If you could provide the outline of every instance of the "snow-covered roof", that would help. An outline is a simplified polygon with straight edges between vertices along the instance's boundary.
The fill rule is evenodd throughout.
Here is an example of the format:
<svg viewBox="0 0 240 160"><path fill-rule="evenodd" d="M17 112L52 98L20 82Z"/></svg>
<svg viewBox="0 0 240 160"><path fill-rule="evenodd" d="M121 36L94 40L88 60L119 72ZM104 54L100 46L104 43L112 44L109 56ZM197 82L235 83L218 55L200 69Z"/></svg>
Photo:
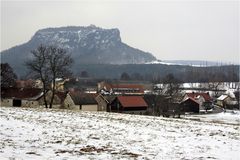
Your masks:
<svg viewBox="0 0 240 160"><path fill-rule="evenodd" d="M216 99L219 100L223 100L227 98L229 96L227 95L221 95L221 96Z"/></svg>

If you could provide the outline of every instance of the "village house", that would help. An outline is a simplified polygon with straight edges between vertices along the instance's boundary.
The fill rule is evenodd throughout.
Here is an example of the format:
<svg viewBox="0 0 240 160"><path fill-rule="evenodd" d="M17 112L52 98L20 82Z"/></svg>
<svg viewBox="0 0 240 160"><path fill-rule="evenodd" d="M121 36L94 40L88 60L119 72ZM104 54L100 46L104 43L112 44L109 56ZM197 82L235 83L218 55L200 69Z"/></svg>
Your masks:
<svg viewBox="0 0 240 160"><path fill-rule="evenodd" d="M98 82L98 92L106 95L143 95L144 93L144 89L143 85L133 84L112 84L104 82L100 82L99 84Z"/></svg>
<svg viewBox="0 0 240 160"><path fill-rule="evenodd" d="M199 113L200 109L199 108L200 105L198 101L197 101L191 97L188 97L181 102L179 107L180 107L182 112L198 113Z"/></svg>
<svg viewBox="0 0 240 160"><path fill-rule="evenodd" d="M185 101L188 97L189 99L189 97L196 101L199 105L199 111L206 111L206 109L210 109L212 105L212 99L209 94L207 91L207 93L191 92L192 93L187 93L185 94L183 100L181 101Z"/></svg>
<svg viewBox="0 0 240 160"><path fill-rule="evenodd" d="M15 83L15 87L18 88L38 88L42 89L43 88L43 84L41 80L37 79L38 80L27 79L29 80L16 80Z"/></svg>
<svg viewBox="0 0 240 160"><path fill-rule="evenodd" d="M96 100L95 101L96 94L92 94L84 93L77 91L73 92L70 92L70 95L73 101L75 106L74 108L78 110L85 111L98 111L98 104Z"/></svg>
<svg viewBox="0 0 240 160"><path fill-rule="evenodd" d="M223 95L221 95L221 96L217 98L216 104L221 107L223 108L227 108L231 109L234 108L235 105L237 109L237 102L235 98L225 94Z"/></svg>
<svg viewBox="0 0 240 160"><path fill-rule="evenodd" d="M75 106L73 101L70 95L69 96L69 92L64 92L56 91L55 95L54 96L52 108L57 109L74 109ZM46 93L46 97L48 104L49 104L51 100L52 93L53 92L49 91ZM40 105L43 106L44 106L44 98L43 96L38 100Z"/></svg>
<svg viewBox="0 0 240 160"><path fill-rule="evenodd" d="M107 107L110 103L109 102L102 94L98 94L95 99L97 101L98 105L98 111L107 111Z"/></svg>
<svg viewBox="0 0 240 160"><path fill-rule="evenodd" d="M145 114L147 110L148 106L146 102L145 101L142 96L117 96L111 103L109 107L107 109L108 112L117 112L122 113L139 114Z"/></svg>
<svg viewBox="0 0 240 160"><path fill-rule="evenodd" d="M98 111L107 111L107 109L111 103L116 97L117 96L111 95L106 95L98 94L95 99L97 101L98 105Z"/></svg>
<svg viewBox="0 0 240 160"><path fill-rule="evenodd" d="M65 86L64 88L65 83L69 81L69 79L67 79L57 78L55 84L55 88L56 90L61 92L65 90ZM52 89L53 88L53 84L51 84Z"/></svg>
<svg viewBox="0 0 240 160"><path fill-rule="evenodd" d="M35 88L1 88L1 106L18 107L37 107L40 105L39 101L43 96L43 92L41 89Z"/></svg>
<svg viewBox="0 0 240 160"><path fill-rule="evenodd" d="M43 84L41 80L39 79L38 79L34 81L34 84L33 88L43 88Z"/></svg>

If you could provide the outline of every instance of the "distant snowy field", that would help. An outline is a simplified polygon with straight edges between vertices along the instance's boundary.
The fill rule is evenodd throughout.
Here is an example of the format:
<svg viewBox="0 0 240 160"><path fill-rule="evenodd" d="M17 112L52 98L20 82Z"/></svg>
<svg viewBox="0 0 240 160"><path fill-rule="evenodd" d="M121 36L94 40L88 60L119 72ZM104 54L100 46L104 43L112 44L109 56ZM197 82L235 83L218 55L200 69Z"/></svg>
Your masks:
<svg viewBox="0 0 240 160"><path fill-rule="evenodd" d="M167 159L221 159L228 160L233 159L240 160L240 124L229 124L193 121L189 120L132 115L97 112L82 112L62 110L28 109L0 107L0 154L1 160L6 159L95 159Z"/></svg>
<svg viewBox="0 0 240 160"><path fill-rule="evenodd" d="M210 114L194 115L188 115L184 117L184 118L188 119L201 121L204 122L211 122L218 123L231 124L240 126L240 111L236 111L236 110L234 111L228 110L225 112L214 114Z"/></svg>

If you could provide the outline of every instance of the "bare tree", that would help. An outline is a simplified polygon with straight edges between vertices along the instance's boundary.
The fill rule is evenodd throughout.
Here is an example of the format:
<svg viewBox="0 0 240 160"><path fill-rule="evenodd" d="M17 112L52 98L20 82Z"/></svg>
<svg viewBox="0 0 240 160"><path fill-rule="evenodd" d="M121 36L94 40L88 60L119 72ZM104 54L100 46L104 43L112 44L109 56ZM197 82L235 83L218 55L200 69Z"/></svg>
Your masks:
<svg viewBox="0 0 240 160"><path fill-rule="evenodd" d="M7 63L1 63L1 87L10 87L14 86L15 82L17 78L17 76L14 72L11 66Z"/></svg>
<svg viewBox="0 0 240 160"><path fill-rule="evenodd" d="M54 46L49 46L41 45L35 50L31 51L32 55L32 59L27 61L26 65L32 72L36 77L40 78L43 84L44 99L45 107L48 108L48 104L46 96L47 91L50 90L52 92L49 104L49 108L52 108L54 98L56 90L56 78L63 78L66 76L70 75L70 67L73 62L73 61L69 54L67 54L66 50L62 49L63 48L58 48Z"/></svg>
<svg viewBox="0 0 240 160"><path fill-rule="evenodd" d="M177 94L179 94L181 90L180 89L180 82L181 84L180 80L179 80L172 75L174 74L168 74L168 76L167 74L165 78L164 76L163 83L163 89L165 93L166 94L173 98L177 96L179 95Z"/></svg>

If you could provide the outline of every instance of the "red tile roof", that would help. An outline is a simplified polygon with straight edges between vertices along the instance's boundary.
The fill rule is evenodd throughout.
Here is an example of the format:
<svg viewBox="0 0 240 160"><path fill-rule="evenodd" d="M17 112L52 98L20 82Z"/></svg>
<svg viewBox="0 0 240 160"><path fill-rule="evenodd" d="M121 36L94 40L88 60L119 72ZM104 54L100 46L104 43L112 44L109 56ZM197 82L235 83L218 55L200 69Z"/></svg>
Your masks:
<svg viewBox="0 0 240 160"><path fill-rule="evenodd" d="M208 93L198 93L192 92L194 93L186 93L187 96L193 98L194 99L198 97L198 96L202 96L205 100L206 101L211 101L212 99Z"/></svg>
<svg viewBox="0 0 240 160"><path fill-rule="evenodd" d="M144 99L140 96L119 96L117 97L123 108L124 107L148 107L148 106Z"/></svg>

